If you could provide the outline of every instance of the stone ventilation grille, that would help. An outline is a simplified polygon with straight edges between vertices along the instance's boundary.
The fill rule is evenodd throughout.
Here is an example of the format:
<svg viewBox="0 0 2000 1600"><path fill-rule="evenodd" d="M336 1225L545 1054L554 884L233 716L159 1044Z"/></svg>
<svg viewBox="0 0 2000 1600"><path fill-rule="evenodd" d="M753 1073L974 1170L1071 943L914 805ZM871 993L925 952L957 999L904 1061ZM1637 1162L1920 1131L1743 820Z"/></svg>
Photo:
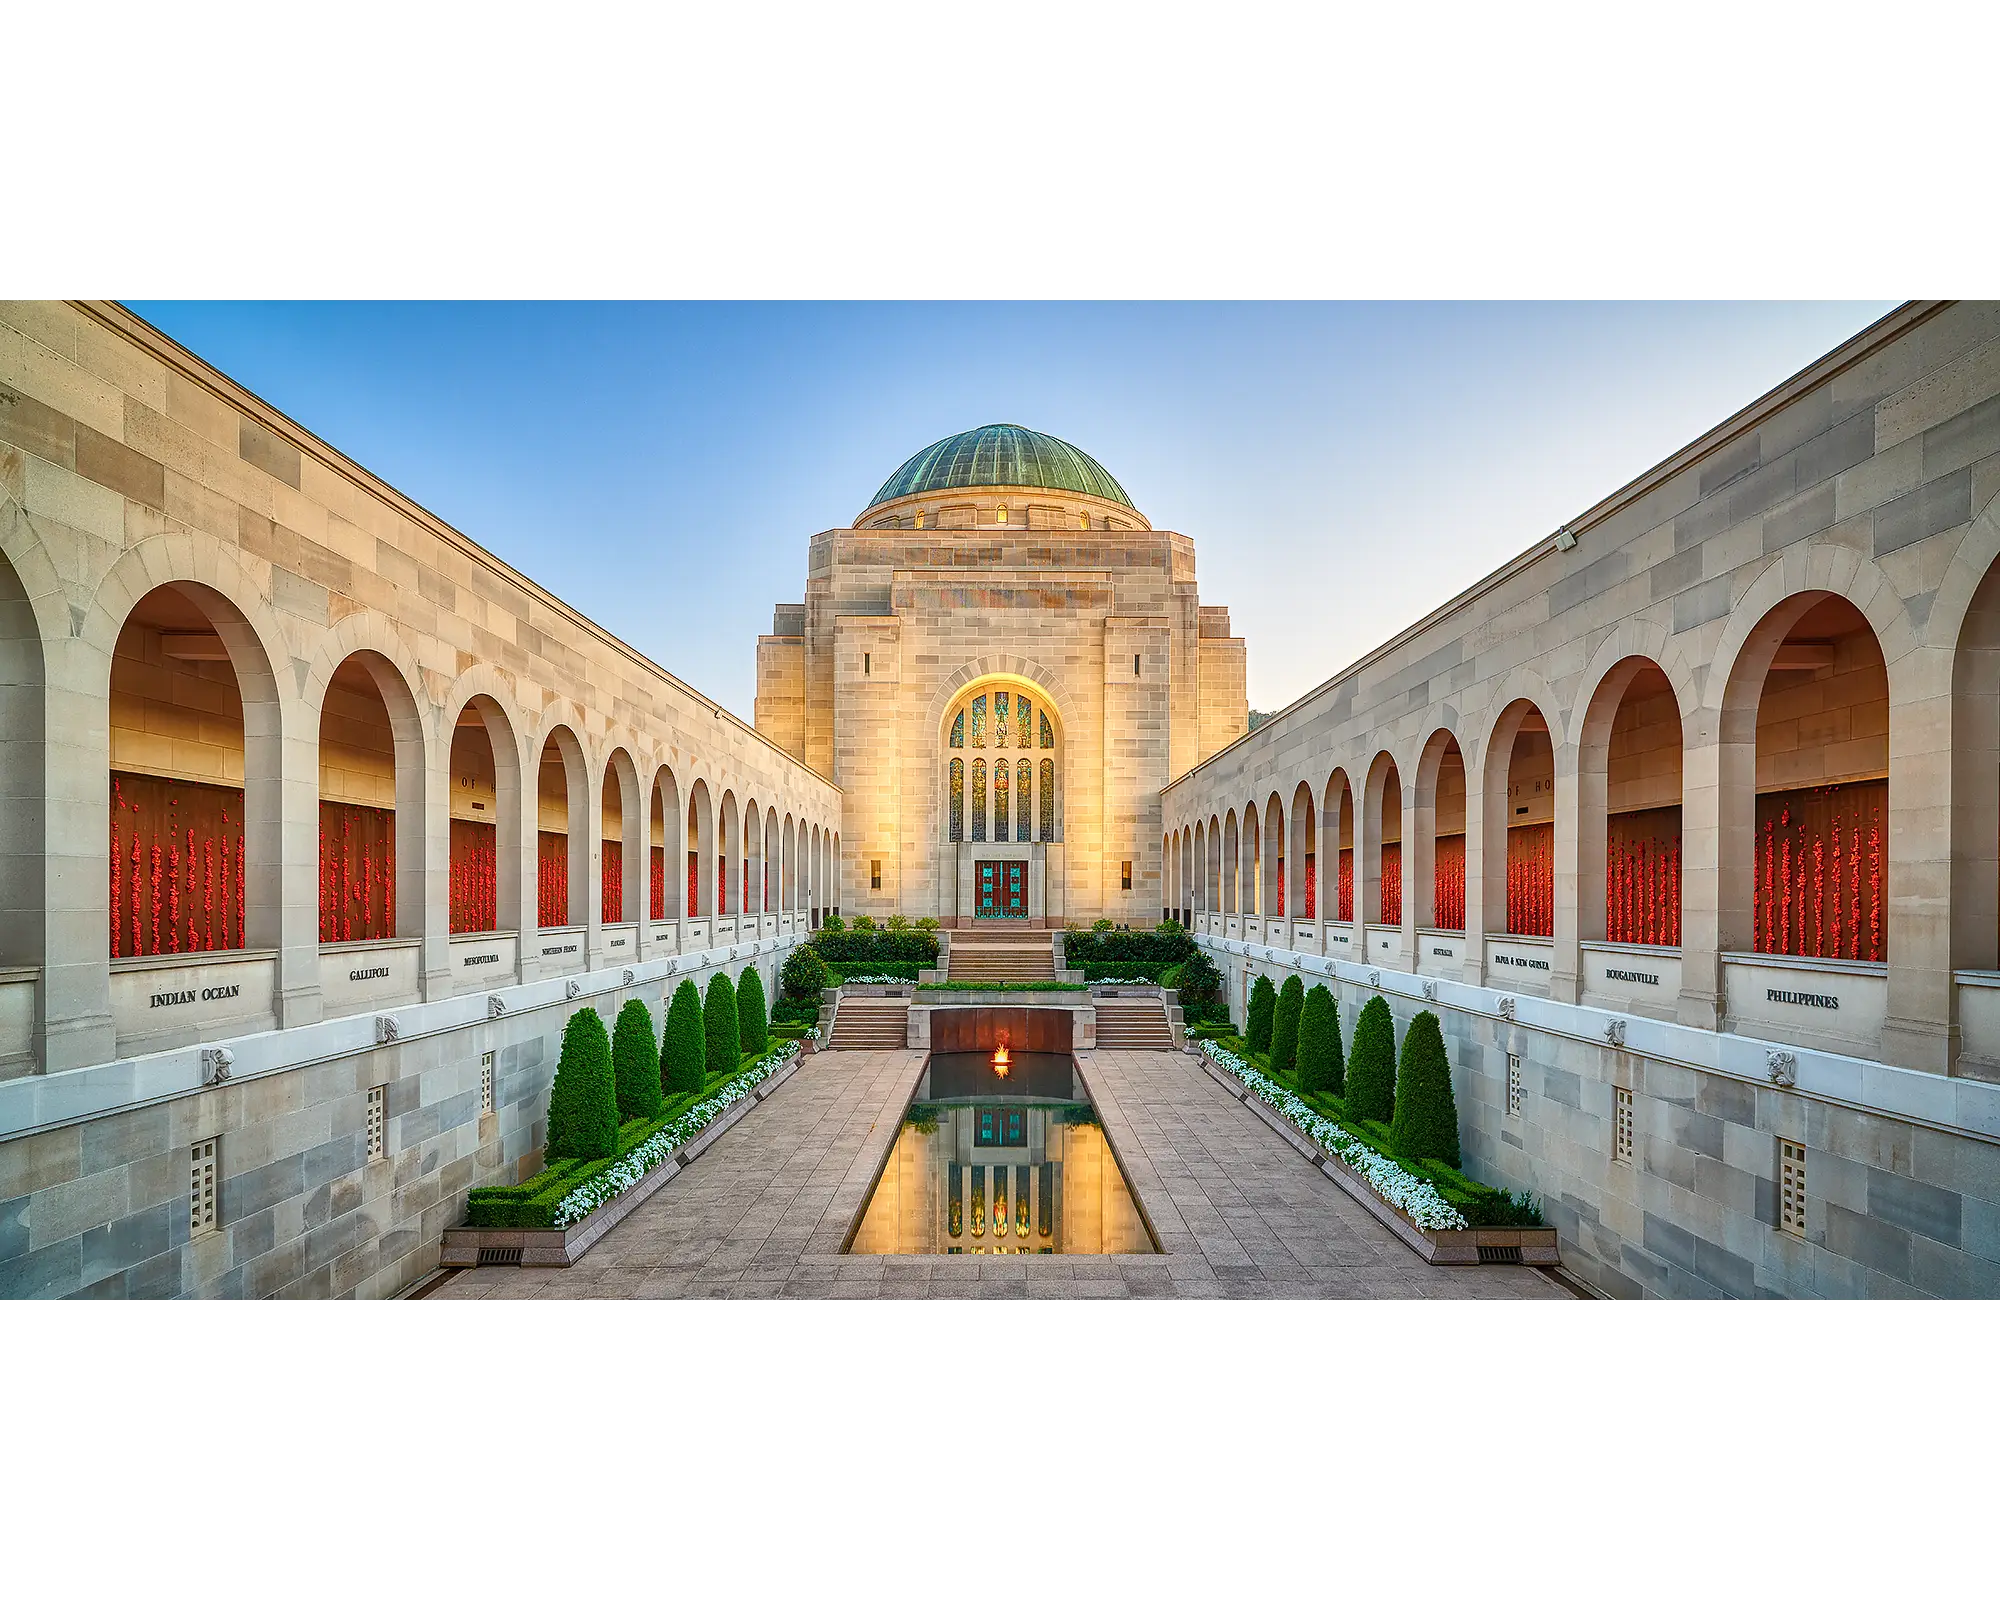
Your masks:
<svg viewBox="0 0 2000 1600"><path fill-rule="evenodd" d="M369 1090L367 1105L367 1159L372 1161L381 1159L385 1153L385 1087L378 1086Z"/></svg>
<svg viewBox="0 0 2000 1600"><path fill-rule="evenodd" d="M495 1103L495 1074L494 1053L489 1051L482 1054L480 1076L480 1110L482 1115L492 1114Z"/></svg>
<svg viewBox="0 0 2000 1600"><path fill-rule="evenodd" d="M1518 1119L1523 1114L1524 1094L1521 1057L1510 1053L1507 1057L1507 1115Z"/></svg>
<svg viewBox="0 0 2000 1600"><path fill-rule="evenodd" d="M196 1236L215 1231L217 1223L217 1140L210 1139L194 1146L191 1153L190 1186L191 1214L191 1233Z"/></svg>
<svg viewBox="0 0 2000 1600"><path fill-rule="evenodd" d="M1619 1087L1615 1092L1615 1139L1614 1160L1628 1165L1633 1161L1634 1141L1634 1104L1632 1091Z"/></svg>
<svg viewBox="0 0 2000 1600"><path fill-rule="evenodd" d="M1802 1236L1805 1232L1806 1168L1806 1151L1804 1146L1787 1140L1780 1140L1780 1227L1782 1231Z"/></svg>

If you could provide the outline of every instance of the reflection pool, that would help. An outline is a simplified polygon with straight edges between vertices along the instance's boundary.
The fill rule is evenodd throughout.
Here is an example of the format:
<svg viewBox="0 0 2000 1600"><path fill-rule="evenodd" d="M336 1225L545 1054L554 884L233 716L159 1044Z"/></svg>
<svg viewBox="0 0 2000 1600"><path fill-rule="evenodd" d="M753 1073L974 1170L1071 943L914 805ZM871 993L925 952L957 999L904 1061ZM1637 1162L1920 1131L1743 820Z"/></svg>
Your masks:
<svg viewBox="0 0 2000 1600"><path fill-rule="evenodd" d="M1069 1055L1015 1051L997 1062L993 1053L939 1052L932 1054L849 1249L856 1254L1081 1254L1156 1253L1155 1246Z"/></svg>

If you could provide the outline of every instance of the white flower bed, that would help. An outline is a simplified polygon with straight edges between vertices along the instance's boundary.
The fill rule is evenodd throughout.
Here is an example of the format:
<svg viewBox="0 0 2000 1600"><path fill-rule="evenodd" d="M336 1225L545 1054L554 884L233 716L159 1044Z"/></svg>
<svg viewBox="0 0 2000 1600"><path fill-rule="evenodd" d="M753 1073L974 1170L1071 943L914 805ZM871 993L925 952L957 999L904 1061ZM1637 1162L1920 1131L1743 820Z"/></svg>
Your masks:
<svg viewBox="0 0 2000 1600"><path fill-rule="evenodd" d="M915 980L884 974L873 974L847 977L842 980L843 985L865 984L880 985L905 985L913 983Z"/></svg>
<svg viewBox="0 0 2000 1600"><path fill-rule="evenodd" d="M1197 1041L1201 1050L1285 1118L1360 1175L1372 1189L1422 1227L1441 1230L1468 1228L1466 1219L1441 1197L1429 1180L1417 1177L1346 1132L1339 1124L1317 1113L1300 1099L1214 1041L1207 1039Z"/></svg>
<svg viewBox="0 0 2000 1600"><path fill-rule="evenodd" d="M1135 985L1152 986L1158 984L1156 979L1138 977L1112 977L1091 980L1091 986L1097 987Z"/></svg>
<svg viewBox="0 0 2000 1600"><path fill-rule="evenodd" d="M650 1171L716 1119L726 1109L749 1094L801 1051L802 1041L792 1039L771 1051L726 1090L693 1106L602 1173L571 1191L556 1208L552 1226L564 1229L636 1185ZM817 1028L809 1031L816 1045L818 1040Z"/></svg>

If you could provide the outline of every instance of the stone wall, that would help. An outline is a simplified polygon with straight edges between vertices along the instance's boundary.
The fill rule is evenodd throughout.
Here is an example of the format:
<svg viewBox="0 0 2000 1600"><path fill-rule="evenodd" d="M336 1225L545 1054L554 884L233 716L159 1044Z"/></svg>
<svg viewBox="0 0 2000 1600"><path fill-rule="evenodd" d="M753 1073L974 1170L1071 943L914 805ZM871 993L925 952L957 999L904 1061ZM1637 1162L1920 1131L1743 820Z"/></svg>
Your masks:
<svg viewBox="0 0 2000 1600"><path fill-rule="evenodd" d="M1710 1041L1697 1030L1670 1025L1650 1030L1643 1049L1606 1042L1606 1011L1517 999L1515 1019L1499 1015L1500 992L1445 983L1427 1000L1417 979L1385 972L1379 989L1352 963L1337 963L1334 977L1307 970L1306 983L1326 982L1338 995L1343 1042L1349 1046L1362 1004L1379 992L1390 1006L1399 1045L1411 1017L1424 1008L1439 1014L1450 1058L1466 1172L1483 1182L1534 1196L1559 1235L1563 1265L1607 1295L1623 1298L2000 1296L2000 1090L1970 1085L1984 1130L1943 1127L1806 1088L1818 1062L1802 1060L1799 1088L1693 1063ZM1227 978L1225 989L1240 1027L1246 980L1262 972L1278 984L1294 971L1289 954L1228 949L1207 939ZM1806 1203L1802 1234L1779 1227L1779 1139L1806 1149ZM1620 1089L1631 1093L1634 1138L1630 1159L1616 1158L1615 1101ZM1518 1116L1508 1108L1508 1056L1519 1058L1523 1096ZM1882 1068L1881 1102L1900 1098L1894 1080L1924 1076Z"/></svg>

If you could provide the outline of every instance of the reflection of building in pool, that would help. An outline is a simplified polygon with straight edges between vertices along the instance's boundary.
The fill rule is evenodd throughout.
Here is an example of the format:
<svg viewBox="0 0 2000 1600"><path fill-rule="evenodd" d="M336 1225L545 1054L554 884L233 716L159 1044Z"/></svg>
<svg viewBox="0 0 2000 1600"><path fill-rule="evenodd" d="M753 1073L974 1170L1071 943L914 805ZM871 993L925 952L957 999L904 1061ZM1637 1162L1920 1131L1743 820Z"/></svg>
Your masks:
<svg viewBox="0 0 2000 1600"><path fill-rule="evenodd" d="M1153 1249L1110 1147L1085 1106L1008 1103L940 1106L918 1103L902 1130L851 1247L855 1254L1077 1254L1150 1253Z"/></svg>

